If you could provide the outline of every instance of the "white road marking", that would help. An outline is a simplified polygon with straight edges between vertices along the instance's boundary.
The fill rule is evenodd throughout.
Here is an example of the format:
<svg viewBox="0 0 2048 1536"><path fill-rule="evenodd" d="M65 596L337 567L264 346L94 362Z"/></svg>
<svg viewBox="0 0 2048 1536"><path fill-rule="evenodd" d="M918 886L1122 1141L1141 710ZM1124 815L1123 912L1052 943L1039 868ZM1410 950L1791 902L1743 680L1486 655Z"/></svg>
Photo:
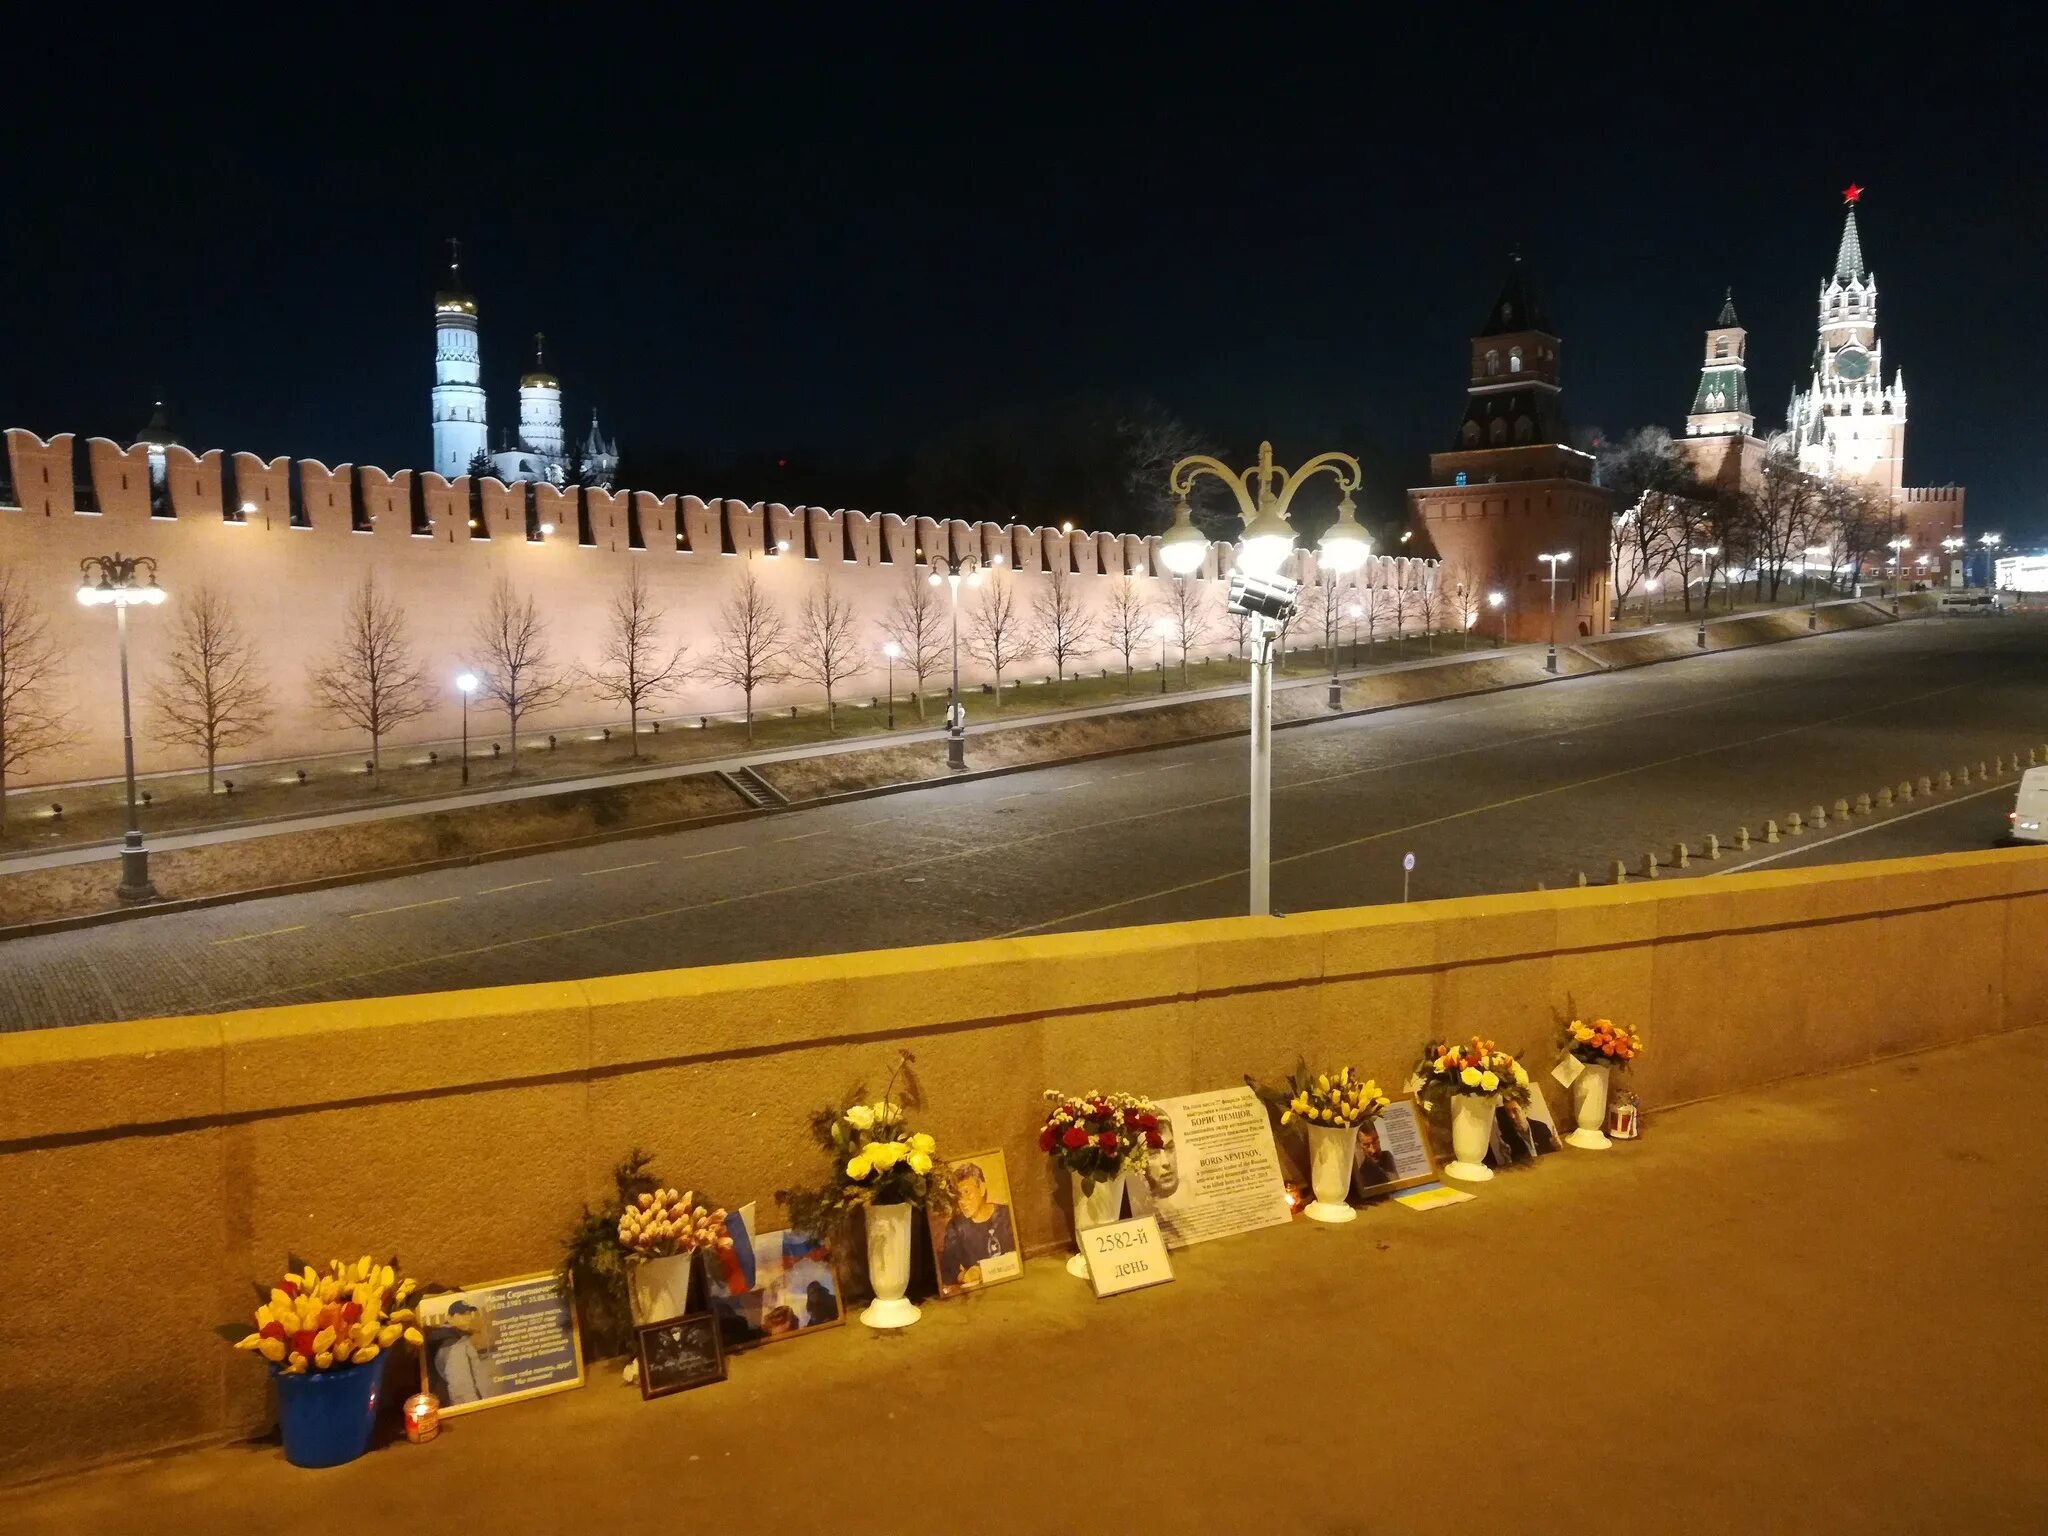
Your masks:
<svg viewBox="0 0 2048 1536"><path fill-rule="evenodd" d="M489 888L476 892L477 895L490 894L519 889L551 882L552 877L543 877Z"/></svg>
<svg viewBox="0 0 2048 1536"><path fill-rule="evenodd" d="M301 931L308 925L300 924L278 929L218 939L210 942L216 945L236 944L247 941Z"/></svg>
<svg viewBox="0 0 2048 1536"><path fill-rule="evenodd" d="M2016 785L1996 784L1965 794L1955 795L1948 799L1824 838L1787 848L1746 862L1711 871L1710 875L1726 874L1763 866L1794 855L1822 847L1873 831L1881 830L1988 794L2016 793Z"/></svg>
<svg viewBox="0 0 2048 1536"><path fill-rule="evenodd" d="M405 904L389 908L349 914L350 919L358 919L378 915L384 915L459 901L464 898L458 895Z"/></svg>
<svg viewBox="0 0 2048 1536"><path fill-rule="evenodd" d="M651 860L625 865L602 868L582 872L586 875L593 876L642 869L654 866L658 861Z"/></svg>

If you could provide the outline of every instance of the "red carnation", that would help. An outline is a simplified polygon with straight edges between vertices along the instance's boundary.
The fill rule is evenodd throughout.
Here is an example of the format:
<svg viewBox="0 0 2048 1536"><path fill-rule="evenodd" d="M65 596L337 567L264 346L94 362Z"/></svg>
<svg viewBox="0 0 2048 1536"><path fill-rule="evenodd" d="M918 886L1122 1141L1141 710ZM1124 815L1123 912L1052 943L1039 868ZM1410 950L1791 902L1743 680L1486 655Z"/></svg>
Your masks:
<svg viewBox="0 0 2048 1536"><path fill-rule="evenodd" d="M1156 1131L1158 1124L1157 1116L1150 1113L1144 1113L1140 1117L1138 1122L1141 1128L1149 1132Z"/></svg>
<svg viewBox="0 0 2048 1536"><path fill-rule="evenodd" d="M1163 1137L1156 1131L1151 1131L1146 1134L1146 1141L1148 1148L1156 1150L1164 1147Z"/></svg>
<svg viewBox="0 0 2048 1536"><path fill-rule="evenodd" d="M1117 1147L1118 1139L1114 1132L1104 1131L1097 1139L1097 1143L1103 1151L1113 1151Z"/></svg>
<svg viewBox="0 0 2048 1536"><path fill-rule="evenodd" d="M1042 1130L1039 1140L1039 1147L1042 1152L1050 1152L1054 1146L1055 1136L1053 1127L1049 1125Z"/></svg>
<svg viewBox="0 0 2048 1536"><path fill-rule="evenodd" d="M1138 1113L1135 1109L1127 1108L1121 1112L1122 1121L1127 1125L1135 1125L1138 1120Z"/></svg>
<svg viewBox="0 0 2048 1536"><path fill-rule="evenodd" d="M1089 1138L1085 1130L1078 1126L1072 1126L1067 1129L1062 1138L1063 1143L1067 1148L1077 1150L1087 1145Z"/></svg>

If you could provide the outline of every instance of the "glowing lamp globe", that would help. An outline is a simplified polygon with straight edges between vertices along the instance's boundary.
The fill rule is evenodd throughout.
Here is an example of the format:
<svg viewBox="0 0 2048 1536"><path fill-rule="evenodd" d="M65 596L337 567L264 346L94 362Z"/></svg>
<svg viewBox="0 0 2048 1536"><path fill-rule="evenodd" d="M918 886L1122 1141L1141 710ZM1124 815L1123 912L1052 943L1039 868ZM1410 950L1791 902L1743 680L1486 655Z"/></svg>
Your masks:
<svg viewBox="0 0 2048 1536"><path fill-rule="evenodd" d="M1192 575L1201 568L1206 559L1210 541L1191 521L1178 521L1160 538L1158 560L1170 574L1181 577Z"/></svg>
<svg viewBox="0 0 2048 1536"><path fill-rule="evenodd" d="M1340 504L1338 520L1321 536L1318 546L1321 563L1330 571L1339 575L1354 572L1364 564L1370 553L1370 541L1355 516L1355 505L1347 494Z"/></svg>

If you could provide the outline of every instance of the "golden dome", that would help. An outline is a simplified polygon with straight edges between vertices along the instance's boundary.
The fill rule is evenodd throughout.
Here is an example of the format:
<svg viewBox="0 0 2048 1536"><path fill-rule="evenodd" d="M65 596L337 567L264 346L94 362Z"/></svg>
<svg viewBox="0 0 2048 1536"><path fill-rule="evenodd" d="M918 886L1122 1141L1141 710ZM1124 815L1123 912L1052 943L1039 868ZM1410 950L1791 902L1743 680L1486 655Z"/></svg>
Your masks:
<svg viewBox="0 0 2048 1536"><path fill-rule="evenodd" d="M534 369L521 378L521 388L545 388L559 390L561 386L558 379L546 370L544 356L544 333L536 333Z"/></svg>

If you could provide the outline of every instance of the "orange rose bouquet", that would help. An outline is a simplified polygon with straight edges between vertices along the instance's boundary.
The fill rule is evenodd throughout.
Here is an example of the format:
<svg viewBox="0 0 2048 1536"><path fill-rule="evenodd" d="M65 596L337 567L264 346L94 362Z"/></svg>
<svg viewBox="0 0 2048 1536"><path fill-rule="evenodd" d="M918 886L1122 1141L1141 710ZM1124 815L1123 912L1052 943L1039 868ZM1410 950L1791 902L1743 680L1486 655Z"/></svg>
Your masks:
<svg viewBox="0 0 2048 1536"><path fill-rule="evenodd" d="M1564 1044L1570 1053L1583 1063L1624 1069L1644 1051L1640 1033L1626 1026L1620 1026L1602 1017L1587 1024L1575 1018L1566 1027Z"/></svg>

